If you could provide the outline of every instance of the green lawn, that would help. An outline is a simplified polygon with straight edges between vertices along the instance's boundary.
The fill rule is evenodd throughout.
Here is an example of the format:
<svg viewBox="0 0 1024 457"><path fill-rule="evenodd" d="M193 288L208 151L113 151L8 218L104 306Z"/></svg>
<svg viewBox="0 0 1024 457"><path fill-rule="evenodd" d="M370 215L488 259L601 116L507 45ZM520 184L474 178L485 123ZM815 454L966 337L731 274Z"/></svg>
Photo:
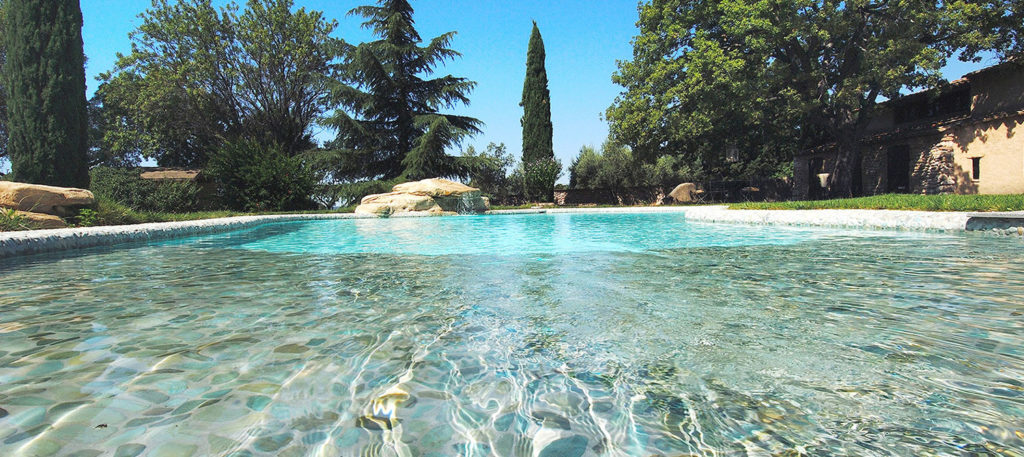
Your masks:
<svg viewBox="0 0 1024 457"><path fill-rule="evenodd" d="M867 197L811 201L769 202L756 202L729 204L730 209L786 209L793 210L816 209L879 209L933 211L962 211L975 212L998 211L1024 211L1024 194L1006 195L932 195L886 194Z"/></svg>
<svg viewBox="0 0 1024 457"><path fill-rule="evenodd" d="M97 203L97 207L92 214L87 213L77 221L72 219L71 223L80 226L126 225L156 222L166 222L185 221L251 215L300 214L317 214L350 213L354 211L354 206L330 210L251 213L225 210L182 213L152 212L136 211L112 201L100 198Z"/></svg>

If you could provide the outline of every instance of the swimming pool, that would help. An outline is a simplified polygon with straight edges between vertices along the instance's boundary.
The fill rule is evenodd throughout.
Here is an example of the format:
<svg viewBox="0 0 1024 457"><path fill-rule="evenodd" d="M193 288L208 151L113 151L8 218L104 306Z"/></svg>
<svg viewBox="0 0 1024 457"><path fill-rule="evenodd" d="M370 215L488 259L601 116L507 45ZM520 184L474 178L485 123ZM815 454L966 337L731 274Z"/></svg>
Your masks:
<svg viewBox="0 0 1024 457"><path fill-rule="evenodd" d="M224 234L1 261L0 266L0 455L281 455L408 456L949 455L1020 455L1024 443L1024 269L1019 244L978 234L866 231L694 223L677 214L564 214L281 222Z"/></svg>

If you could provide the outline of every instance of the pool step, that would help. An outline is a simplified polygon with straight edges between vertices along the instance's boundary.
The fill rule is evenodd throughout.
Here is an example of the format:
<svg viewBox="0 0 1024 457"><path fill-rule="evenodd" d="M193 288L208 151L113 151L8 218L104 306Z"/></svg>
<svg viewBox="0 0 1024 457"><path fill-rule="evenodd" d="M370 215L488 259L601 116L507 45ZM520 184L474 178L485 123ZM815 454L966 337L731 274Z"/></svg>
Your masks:
<svg viewBox="0 0 1024 457"><path fill-rule="evenodd" d="M1024 236L1024 211L1018 212L998 212L976 213L969 213L966 226L966 230L971 231L992 231L1003 235Z"/></svg>

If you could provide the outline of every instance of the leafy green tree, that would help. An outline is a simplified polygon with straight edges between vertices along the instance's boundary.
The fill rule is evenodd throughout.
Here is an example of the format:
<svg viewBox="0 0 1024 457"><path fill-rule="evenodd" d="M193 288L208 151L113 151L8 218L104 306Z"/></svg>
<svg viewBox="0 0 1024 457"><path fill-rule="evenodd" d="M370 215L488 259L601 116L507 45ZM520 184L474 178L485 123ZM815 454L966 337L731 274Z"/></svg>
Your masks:
<svg viewBox="0 0 1024 457"><path fill-rule="evenodd" d="M463 156L470 159L469 185L479 189L486 195L492 198L492 203L501 202L506 202L510 196L522 192L514 187L509 175L516 165L516 160L508 150L504 143L489 143L484 151L477 152L473 146L469 146L464 152Z"/></svg>
<svg viewBox="0 0 1024 457"><path fill-rule="evenodd" d="M378 40L347 47L341 81L334 89L334 95L342 106L328 122L338 130L337 138L330 145L334 150L331 160L334 180L353 184L359 193L389 188L394 182L435 177L465 177L469 170L465 160L447 155L445 151L466 137L480 132L481 121L473 118L439 113L443 109L469 103L468 94L475 86L474 82L450 75L426 80L440 64L461 55L449 47L455 32L445 33L433 39L425 46L420 46L422 40L414 26L413 9L407 0L380 0L376 6L364 6L353 9L351 13L365 17L364 27L373 31Z"/></svg>
<svg viewBox="0 0 1024 457"><path fill-rule="evenodd" d="M598 188L597 177L602 165L602 155L592 146L586 145L581 148L579 153L576 158L572 161L569 168L570 176L569 188L573 189Z"/></svg>
<svg viewBox="0 0 1024 457"><path fill-rule="evenodd" d="M884 98L896 97L905 89L935 87L944 81L939 71L952 56L973 60L981 50L995 50L1004 55L1019 48L1021 2L1012 0L960 0L921 2L878 0L833 1L820 0L652 0L640 6L640 34L634 41L634 60L620 63L619 72L612 78L626 89L607 112L615 138L629 145L642 157L681 153L706 167L724 166L726 151L734 147L746 155L742 160L760 159L762 163L783 162L798 148L830 142L837 145L838 159L831 175L831 189L838 195L849 195L854 191L853 171L860 158L859 142L874 106Z"/></svg>
<svg viewBox="0 0 1024 457"><path fill-rule="evenodd" d="M528 45L525 81L521 102L524 112L521 122L523 134L522 147L522 160L524 171L535 170L525 174L534 178L530 180L526 192L529 197L546 201L550 201L556 175L551 172L554 168L553 131L551 116L550 95L545 65L546 54L542 37L535 21ZM554 179L547 182L553 175Z"/></svg>
<svg viewBox="0 0 1024 457"><path fill-rule="evenodd" d="M631 149L610 139L604 142L599 150L591 146L582 147L579 154L570 165L570 189L624 189L634 187L650 187L654 186L673 187L683 182L692 181L701 178L700 173L693 170L678 156L665 155L652 162L643 161L636 157Z"/></svg>
<svg viewBox="0 0 1024 457"><path fill-rule="evenodd" d="M78 2L73 0L9 0L6 4L6 60L4 68L9 134L8 148L15 180L59 186L88 187L89 179L86 158L87 141L84 56L81 31L82 15Z"/></svg>
<svg viewBox="0 0 1024 457"><path fill-rule="evenodd" d="M97 92L103 111L101 147L107 156L155 158L159 164L167 166L203 166L210 152L235 139L250 138L278 146L290 157L315 147L310 129L331 106L328 87L332 83L342 42L331 36L338 25L318 12L294 7L293 0L249 0L241 12L234 1L218 9L208 0L153 0L152 7L141 15L142 25L131 34L133 48L131 54L119 56L115 69L101 76L103 81Z"/></svg>

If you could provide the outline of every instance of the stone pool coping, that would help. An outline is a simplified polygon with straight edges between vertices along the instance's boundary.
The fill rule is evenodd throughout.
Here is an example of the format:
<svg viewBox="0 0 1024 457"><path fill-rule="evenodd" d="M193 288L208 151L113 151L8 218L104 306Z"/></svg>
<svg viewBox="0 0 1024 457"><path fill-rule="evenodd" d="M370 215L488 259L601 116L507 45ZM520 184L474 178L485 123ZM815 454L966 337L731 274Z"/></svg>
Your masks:
<svg viewBox="0 0 1024 457"><path fill-rule="evenodd" d="M628 208L546 208L538 209L493 211L489 213L497 214L547 213L551 214L568 213L678 212L684 213L687 220L704 222L735 223L770 225L818 226L823 227L877 229L940 231L965 231L972 213L882 210L828 209L802 210L751 210L729 209L724 205L710 205L712 206Z"/></svg>
<svg viewBox="0 0 1024 457"><path fill-rule="evenodd" d="M686 219L691 221L776 225L818 226L825 227L930 231L991 230L998 234L1017 235L1024 233L1024 212L1006 213L933 212L917 211L871 210L731 210L724 206L708 206L630 207L606 208L553 208L489 211L488 214L501 215L517 214L646 213L684 213ZM141 242L226 232L277 222L312 220L374 218L377 216L339 213L335 214L313 214L246 216L188 221L115 226L8 232L0 232L0 258L135 242ZM435 217L430 215L404 214L391 217Z"/></svg>

